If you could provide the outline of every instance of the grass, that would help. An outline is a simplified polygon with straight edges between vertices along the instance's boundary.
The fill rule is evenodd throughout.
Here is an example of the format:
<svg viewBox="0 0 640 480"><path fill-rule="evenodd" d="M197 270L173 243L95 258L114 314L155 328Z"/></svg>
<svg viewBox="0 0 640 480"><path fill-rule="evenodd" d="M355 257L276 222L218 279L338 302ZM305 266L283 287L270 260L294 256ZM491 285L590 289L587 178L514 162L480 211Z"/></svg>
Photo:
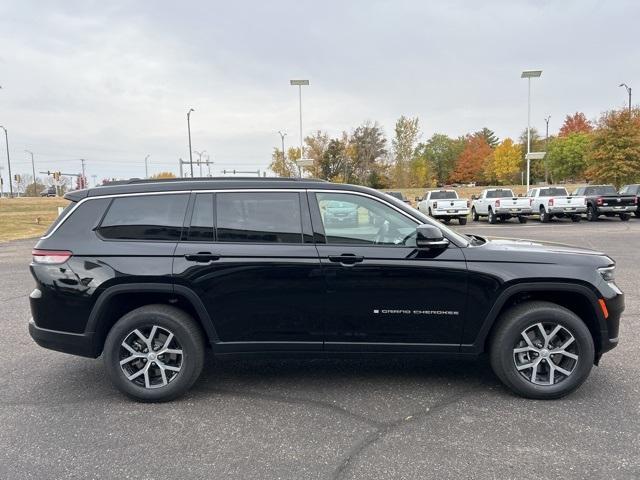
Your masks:
<svg viewBox="0 0 640 480"><path fill-rule="evenodd" d="M19 198L0 198L0 242L19 239L38 237L44 233L48 227L58 217L58 207L63 207L67 205L68 201L61 198L46 198L23 197Z"/></svg>

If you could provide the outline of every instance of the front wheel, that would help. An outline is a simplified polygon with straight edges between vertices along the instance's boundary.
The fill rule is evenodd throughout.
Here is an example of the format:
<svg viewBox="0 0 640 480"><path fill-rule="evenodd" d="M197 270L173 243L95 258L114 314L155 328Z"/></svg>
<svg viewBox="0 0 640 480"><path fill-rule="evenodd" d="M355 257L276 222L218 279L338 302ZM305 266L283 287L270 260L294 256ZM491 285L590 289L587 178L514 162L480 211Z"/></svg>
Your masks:
<svg viewBox="0 0 640 480"><path fill-rule="evenodd" d="M194 319L185 312L173 306L159 304L140 307L124 315L112 328L107 337L104 348L104 361L107 373L114 385L125 394L137 400L145 402L158 402L171 400L185 393L197 379L201 372L204 361L204 339L201 329Z"/></svg>
<svg viewBox="0 0 640 480"><path fill-rule="evenodd" d="M467 217L459 217L458 219L459 225L466 225L467 223Z"/></svg>
<svg viewBox="0 0 640 480"><path fill-rule="evenodd" d="M537 399L553 399L563 397L578 388L588 377L594 361L594 346L593 339L585 323L575 314L569 310L556 304L540 301L531 301L519 305L510 309L501 316L490 341L490 360L494 372L507 387L520 396Z"/></svg>

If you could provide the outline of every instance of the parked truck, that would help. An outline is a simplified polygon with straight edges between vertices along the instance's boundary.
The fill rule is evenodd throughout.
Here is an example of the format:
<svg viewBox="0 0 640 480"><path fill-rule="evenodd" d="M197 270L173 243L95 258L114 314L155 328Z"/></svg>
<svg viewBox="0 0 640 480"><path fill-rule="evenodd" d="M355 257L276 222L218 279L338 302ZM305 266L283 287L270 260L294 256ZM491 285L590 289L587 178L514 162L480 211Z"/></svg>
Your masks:
<svg viewBox="0 0 640 480"><path fill-rule="evenodd" d="M549 186L530 189L527 195L530 199L530 203L534 214L538 212L541 223L548 223L553 217L562 218L569 218L574 222L579 222L581 219L581 215L587 211L586 197L582 196L571 196L564 187L558 186Z"/></svg>
<svg viewBox="0 0 640 480"><path fill-rule="evenodd" d="M479 197L473 198L472 205L472 217L474 221L478 221L482 217L486 216L490 224L494 224L500 221L502 222L517 216L520 223L526 223L527 217L532 214L532 210L529 197L516 197L511 189L499 188L490 188L482 191Z"/></svg>
<svg viewBox="0 0 640 480"><path fill-rule="evenodd" d="M578 196L585 195L587 207L586 214L587 221L596 221L601 214L610 217L618 216L623 221L628 221L637 208L637 196L630 194L619 194L613 185L591 185L587 186L579 187L573 192L573 196Z"/></svg>
<svg viewBox="0 0 640 480"><path fill-rule="evenodd" d="M455 190L434 190L427 191L422 199L417 198L418 206L418 210L434 218L441 220L447 223L452 219L457 219L460 225L466 225L469 212L470 203L468 199L460 199Z"/></svg>

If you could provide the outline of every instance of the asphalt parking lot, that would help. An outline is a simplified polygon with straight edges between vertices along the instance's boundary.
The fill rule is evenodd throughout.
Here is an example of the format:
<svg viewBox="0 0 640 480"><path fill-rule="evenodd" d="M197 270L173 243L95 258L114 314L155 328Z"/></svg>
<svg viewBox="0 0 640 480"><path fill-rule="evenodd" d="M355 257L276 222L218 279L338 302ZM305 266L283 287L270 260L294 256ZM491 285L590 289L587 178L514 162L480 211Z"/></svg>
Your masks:
<svg viewBox="0 0 640 480"><path fill-rule="evenodd" d="M604 251L618 261L617 283L627 295L627 308L622 320L619 347L606 355L582 388L565 399L545 402L520 399L509 393L495 378L486 362L399 360L270 360L209 362L199 383L184 397L174 403L150 405L125 400L108 382L100 360L84 359L42 349L27 334L28 294L34 286L27 268L34 240L0 243L0 326L0 358L4 367L0 379L0 479L119 478L331 479L371 478L442 479L577 478L640 479L640 299L636 280L640 266L640 219L622 223L616 219L576 224L566 222L490 225L485 222L453 227L465 232L563 242Z"/></svg>

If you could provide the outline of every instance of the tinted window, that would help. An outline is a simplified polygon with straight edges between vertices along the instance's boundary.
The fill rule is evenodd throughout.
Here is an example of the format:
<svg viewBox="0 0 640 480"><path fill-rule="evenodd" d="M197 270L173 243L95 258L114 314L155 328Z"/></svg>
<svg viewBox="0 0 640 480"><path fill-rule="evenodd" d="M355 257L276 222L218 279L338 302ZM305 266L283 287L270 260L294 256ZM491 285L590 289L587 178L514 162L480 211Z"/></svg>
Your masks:
<svg viewBox="0 0 640 480"><path fill-rule="evenodd" d="M64 219L71 209L72 209L76 206L76 202L70 202L62 211L52 224L51 224L47 230L44 235L49 235L58 224Z"/></svg>
<svg viewBox="0 0 640 480"><path fill-rule="evenodd" d="M213 199L213 194L197 194L194 204L188 236L188 241L213 241L214 237L214 222Z"/></svg>
<svg viewBox="0 0 640 480"><path fill-rule="evenodd" d="M544 197L549 196L565 196L569 195L565 188L544 188L540 190L540 196Z"/></svg>
<svg viewBox="0 0 640 480"><path fill-rule="evenodd" d="M299 194L295 192L247 192L245 193L220 193L216 195L216 222L217 240L227 242L264 242L287 243L302 243L302 237L301 216Z"/></svg>
<svg viewBox="0 0 640 480"><path fill-rule="evenodd" d="M147 195L115 198L112 203L99 229L100 235L108 239L135 240L179 240L189 196L188 194L163 194L161 195Z"/></svg>
<svg viewBox="0 0 640 480"><path fill-rule="evenodd" d="M326 237L327 244L359 244L415 246L415 230L417 223L408 218L385 203L363 196L350 194L326 193L316 193Z"/></svg>
<svg viewBox="0 0 640 480"><path fill-rule="evenodd" d="M430 198L431 200L448 199L458 199L457 195L455 191L433 191L435 192L431 192Z"/></svg>
<svg viewBox="0 0 640 480"><path fill-rule="evenodd" d="M487 191L486 199L487 198L509 198L514 197L512 190L508 189L497 189L499 190L495 190Z"/></svg>
<svg viewBox="0 0 640 480"><path fill-rule="evenodd" d="M587 195L617 195L617 192L613 186L609 186L605 185L606 186L600 186L586 187L585 191Z"/></svg>

